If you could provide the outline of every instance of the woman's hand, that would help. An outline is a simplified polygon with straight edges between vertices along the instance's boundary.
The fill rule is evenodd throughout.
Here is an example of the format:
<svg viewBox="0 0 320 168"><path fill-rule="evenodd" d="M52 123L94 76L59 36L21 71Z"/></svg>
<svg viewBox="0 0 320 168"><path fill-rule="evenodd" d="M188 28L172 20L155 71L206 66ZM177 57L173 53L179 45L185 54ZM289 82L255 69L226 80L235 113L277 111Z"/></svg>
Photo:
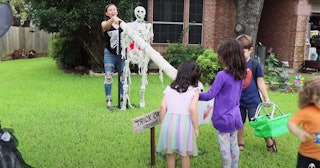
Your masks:
<svg viewBox="0 0 320 168"><path fill-rule="evenodd" d="M112 19L113 19L113 23L118 24L122 21L119 17L115 16L113 16Z"/></svg>

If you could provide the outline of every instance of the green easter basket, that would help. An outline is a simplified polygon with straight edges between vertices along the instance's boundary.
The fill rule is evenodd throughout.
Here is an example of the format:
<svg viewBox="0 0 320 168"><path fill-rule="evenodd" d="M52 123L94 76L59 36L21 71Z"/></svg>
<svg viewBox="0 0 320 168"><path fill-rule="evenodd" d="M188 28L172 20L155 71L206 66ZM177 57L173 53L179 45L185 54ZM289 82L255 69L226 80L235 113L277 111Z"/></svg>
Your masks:
<svg viewBox="0 0 320 168"><path fill-rule="evenodd" d="M285 114L278 106L271 102L268 103L260 103L257 108L254 118L249 123L249 125L253 127L255 129L254 131L254 135L258 137L267 138L278 137L282 135L290 133L287 127L287 123L292 114ZM263 113L265 114L261 115L261 111L265 112Z"/></svg>

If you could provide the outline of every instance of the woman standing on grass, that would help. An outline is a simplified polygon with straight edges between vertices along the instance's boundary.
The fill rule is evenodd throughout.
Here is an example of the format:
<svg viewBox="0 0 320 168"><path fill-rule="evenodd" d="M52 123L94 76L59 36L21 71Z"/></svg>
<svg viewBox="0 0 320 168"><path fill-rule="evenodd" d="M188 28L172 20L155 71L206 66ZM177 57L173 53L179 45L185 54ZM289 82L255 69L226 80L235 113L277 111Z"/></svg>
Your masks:
<svg viewBox="0 0 320 168"><path fill-rule="evenodd" d="M288 123L288 127L290 131L300 139L301 143L298 152L297 164L297 168L307 168L311 167L316 168L320 167L320 78L319 76L310 80L305 83L302 90L299 94L299 105L300 111L294 114L290 119Z"/></svg>
<svg viewBox="0 0 320 168"><path fill-rule="evenodd" d="M175 167L177 153L179 154L181 159L182 168L190 168L190 155L197 156L198 154L198 149L196 143L196 139L199 135L197 107L199 95L198 83L201 74L198 65L193 61L186 61L179 66L176 79L170 85L165 88L163 97L160 108L160 114L161 126L158 144L156 151L159 152L164 151L168 154L167 161L167 167L171 168Z"/></svg>
<svg viewBox="0 0 320 168"><path fill-rule="evenodd" d="M200 93L199 100L210 100L215 98L214 105L213 115L212 120L213 125L216 130L218 139L219 148L222 159L222 168L238 168L239 154L240 156L237 140L237 130L243 129L243 125L239 108L240 104L240 99L242 90L243 80L246 75L246 63L243 51L243 49L237 41L233 39L231 39L223 42L219 47L217 51L220 63L224 69L218 72L214 81L209 90L205 92Z"/></svg>
<svg viewBox="0 0 320 168"><path fill-rule="evenodd" d="M116 69L121 77L120 97L122 97L123 93L123 70L125 63L125 59L122 59L121 55L120 57L121 49L119 45L119 40L120 32L122 32L122 29L120 27L120 22L122 21L118 16L118 11L116 5L112 4L110 4L105 7L105 20L101 22L101 27L103 31L105 36L106 41L105 39L106 44L104 50L104 60L105 76L104 85L106 97L106 106L107 108L111 106L112 102L111 98L112 96L111 92L112 90L112 86L114 69L119 67L120 65L120 69Z"/></svg>

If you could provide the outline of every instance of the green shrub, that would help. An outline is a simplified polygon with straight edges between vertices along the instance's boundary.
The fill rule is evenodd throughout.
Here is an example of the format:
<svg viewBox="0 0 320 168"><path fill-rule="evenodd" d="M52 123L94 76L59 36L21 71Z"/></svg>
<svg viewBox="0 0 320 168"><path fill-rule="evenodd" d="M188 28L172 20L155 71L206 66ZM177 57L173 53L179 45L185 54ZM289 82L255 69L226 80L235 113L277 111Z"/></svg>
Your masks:
<svg viewBox="0 0 320 168"><path fill-rule="evenodd" d="M279 78L279 73L281 65L279 61L276 57L274 53L272 53L265 59L266 67L264 71L265 75L265 80L269 82L277 82L282 80L280 79Z"/></svg>
<svg viewBox="0 0 320 168"><path fill-rule="evenodd" d="M265 76L265 81L269 83L274 83L269 86L270 90L275 90L283 92L287 92L291 90L292 90L288 83L289 79L289 75L287 71L282 62L279 61L276 57L274 53L270 53L269 57L266 59L266 63L267 65L265 71L264 70Z"/></svg>
<svg viewBox="0 0 320 168"><path fill-rule="evenodd" d="M218 58L218 54L216 53L211 49L206 49L196 60L198 64L202 74L201 77L201 81L202 83L207 85L212 83L215 78L218 71L221 70L221 66L220 66Z"/></svg>
<svg viewBox="0 0 320 168"><path fill-rule="evenodd" d="M67 37L58 35L54 37L53 37L49 45L49 56L53 58L56 62L57 66L61 69L67 70L68 69L73 69L78 66L84 66L88 67L89 61L89 57L86 52L82 49L80 44L72 37Z"/></svg>
<svg viewBox="0 0 320 168"><path fill-rule="evenodd" d="M174 67L177 68L180 64L182 62L188 60L196 60L198 56L202 54L205 49L202 45L191 45L175 44L171 44L167 47L169 48L163 53L164 58Z"/></svg>

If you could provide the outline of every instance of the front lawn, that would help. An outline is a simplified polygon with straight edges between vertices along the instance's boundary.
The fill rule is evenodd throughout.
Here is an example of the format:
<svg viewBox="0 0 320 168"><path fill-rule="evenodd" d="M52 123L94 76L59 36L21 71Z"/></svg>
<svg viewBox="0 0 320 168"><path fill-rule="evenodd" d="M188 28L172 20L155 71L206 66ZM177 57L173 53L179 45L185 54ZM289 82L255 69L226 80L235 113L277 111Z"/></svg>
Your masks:
<svg viewBox="0 0 320 168"><path fill-rule="evenodd" d="M96 76L67 74L56 68L54 61L49 57L40 58L0 62L0 120L3 128L13 128L19 141L19 149L27 163L37 168L63 168L68 167L95 168L123 168L131 167L135 168L150 167L150 131L148 130L136 135L132 134L132 119L143 115L159 108L163 88L172 81L164 74L164 84L160 82L158 74L148 75L148 83L145 96L146 108L132 108L122 111L116 109L112 112L106 109L103 84L104 76ZM252 128L246 123L246 144L245 149L240 156L240 167L246 168L250 167L269 168L286 167L290 168L296 166L296 158L299 142L297 138L290 134L276 138L279 152L275 154L267 152L264 140L254 136ZM200 136L197 140L198 146L205 154L191 159L191 167L205 168L210 167L217 168L221 167L220 158L215 131L211 124L200 125ZM270 100L276 103L285 113L295 113L297 109L297 93L289 93L269 92ZM132 104L139 105L139 90L141 82L141 76L133 74L130 96ZM165 167L165 161L157 155L155 167ZM113 99L117 101L117 84L115 83L113 89ZM155 136L157 141L159 126L156 126Z"/></svg>

